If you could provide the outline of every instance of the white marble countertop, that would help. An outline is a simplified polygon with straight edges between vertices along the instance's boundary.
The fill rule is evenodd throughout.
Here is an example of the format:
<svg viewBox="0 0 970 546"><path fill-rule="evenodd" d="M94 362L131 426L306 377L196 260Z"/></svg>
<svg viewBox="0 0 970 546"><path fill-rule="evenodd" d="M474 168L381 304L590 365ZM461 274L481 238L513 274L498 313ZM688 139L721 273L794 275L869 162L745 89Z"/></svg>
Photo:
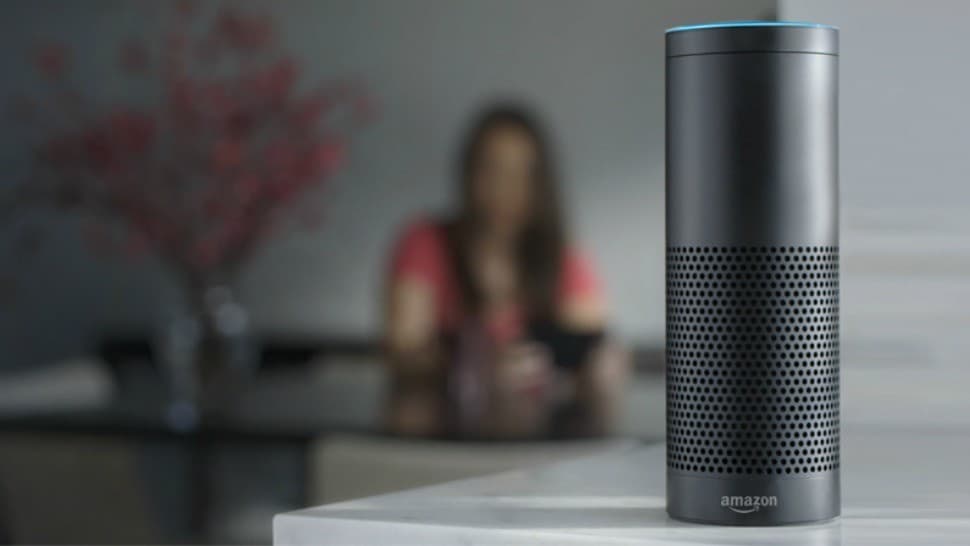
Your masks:
<svg viewBox="0 0 970 546"><path fill-rule="evenodd" d="M891 545L970 545L970 429L870 429L844 430L842 455L843 517L830 522L812 525L755 528L704 526L671 520L664 511L664 446L660 445L617 450L582 459L281 514L274 519L274 541L276 545L293 544L620 544L845 545L868 544Z"/></svg>

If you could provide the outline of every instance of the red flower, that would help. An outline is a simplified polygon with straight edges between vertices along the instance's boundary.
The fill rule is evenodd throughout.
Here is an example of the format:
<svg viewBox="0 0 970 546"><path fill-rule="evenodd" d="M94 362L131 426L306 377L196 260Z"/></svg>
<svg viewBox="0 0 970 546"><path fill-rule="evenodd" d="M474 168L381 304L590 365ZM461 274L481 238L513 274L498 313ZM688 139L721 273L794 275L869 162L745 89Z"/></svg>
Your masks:
<svg viewBox="0 0 970 546"><path fill-rule="evenodd" d="M285 176L290 176L298 161L298 155L294 148L294 146L287 138L270 143L265 149L265 163L271 173L276 175Z"/></svg>
<svg viewBox="0 0 970 546"><path fill-rule="evenodd" d="M209 220L224 217L231 206L230 200L232 196L228 195L221 191L210 191L201 199L202 205L202 211Z"/></svg>
<svg viewBox="0 0 970 546"><path fill-rule="evenodd" d="M131 40L123 45L119 61L120 66L122 70L128 73L137 73L144 72L147 68L149 64L149 57L148 50L142 42L135 40Z"/></svg>
<svg viewBox="0 0 970 546"><path fill-rule="evenodd" d="M134 155L141 155L147 152L154 143L155 135L155 122L150 116L131 111L121 111L109 117L108 124L111 134L112 144L118 148L122 153Z"/></svg>
<svg viewBox="0 0 970 546"><path fill-rule="evenodd" d="M221 82L212 82L203 86L199 91L198 99L203 113L214 118L223 119L228 117L237 110L238 105L236 100L232 95L227 85Z"/></svg>
<svg viewBox="0 0 970 546"><path fill-rule="evenodd" d="M226 117L224 131L232 138L238 140L242 140L248 137L256 125L256 115L243 109L237 109Z"/></svg>
<svg viewBox="0 0 970 546"><path fill-rule="evenodd" d="M110 135L101 127L95 127L85 131L81 137L84 153L87 160L95 172L104 173L117 171L120 165L120 159L117 154L117 150L112 145Z"/></svg>
<svg viewBox="0 0 970 546"><path fill-rule="evenodd" d="M313 188L323 186L347 159L343 125L355 126L373 115L374 106L355 83L322 85L305 94L300 91L301 66L291 57L268 49L273 40L273 26L268 19L239 11L229 2L211 18L191 0L183 0L174 5L175 14L151 55L142 36L120 45L117 68L128 73L155 70L163 86L161 102L147 110L117 105L104 114L85 110L87 105L67 79L68 51L55 43L37 50L34 60L39 72L56 81L57 103L40 111L61 114L64 122L79 122L80 126L48 136L35 158L46 170L37 178L40 188L26 188L25 194L44 196L55 207L81 211L101 225L85 234L90 246L102 253L113 246L132 257L149 248L174 259L182 269L199 270L231 267L257 246L282 219ZM115 246L107 227L124 226Z"/></svg>
<svg viewBox="0 0 970 546"><path fill-rule="evenodd" d="M312 129L320 123L331 102L325 96L319 95L315 95L297 102L290 116L293 124L300 129Z"/></svg>
<svg viewBox="0 0 970 546"><path fill-rule="evenodd" d="M97 124L85 130L80 136L81 148L88 163L95 172L103 174L116 173L122 169L124 163L135 157L141 156L147 153L155 142L155 127L154 120L146 115L130 111L122 111L109 116L102 124Z"/></svg>
<svg viewBox="0 0 970 546"><path fill-rule="evenodd" d="M289 93L297 80L298 74L298 70L296 64L290 59L282 59L269 68L264 77L267 94L270 99L275 101L279 101L285 98Z"/></svg>
<svg viewBox="0 0 970 546"><path fill-rule="evenodd" d="M193 15L195 13L197 6L195 1L191 0L177 0L176 5L176 12L181 16L185 17Z"/></svg>
<svg viewBox="0 0 970 546"><path fill-rule="evenodd" d="M41 153L43 159L53 166L62 168L68 166L74 162L79 158L79 142L74 136L68 135L59 135L47 141L43 146Z"/></svg>
<svg viewBox="0 0 970 546"><path fill-rule="evenodd" d="M192 264L200 269L204 270L209 269L218 264L221 252L220 253L219 242L214 236L210 235L202 238L190 249L190 254L189 259Z"/></svg>
<svg viewBox="0 0 970 546"><path fill-rule="evenodd" d="M259 69L243 76L239 81L239 86L244 96L249 102L262 104L267 103L277 104L284 101L289 95L296 82L298 75L297 65L290 59L282 59L267 67Z"/></svg>
<svg viewBox="0 0 970 546"><path fill-rule="evenodd" d="M168 97L169 105L174 120L181 125L188 127L194 127L198 120L198 109L196 103L196 98L198 93L197 86L194 82L186 78L177 78L168 85Z"/></svg>
<svg viewBox="0 0 970 546"><path fill-rule="evenodd" d="M244 209L253 203L257 202L260 198L262 193L263 179L251 173L243 173L229 183L233 189L233 196L237 202L240 209Z"/></svg>
<svg viewBox="0 0 970 546"><path fill-rule="evenodd" d="M345 159L346 149L344 143L335 139L328 139L314 147L310 154L311 170L311 176L328 175L338 168Z"/></svg>
<svg viewBox="0 0 970 546"><path fill-rule="evenodd" d="M34 58L35 68L44 75L51 78L60 78L64 73L68 63L68 51L63 45L52 43L43 46L38 49Z"/></svg>
<svg viewBox="0 0 970 546"><path fill-rule="evenodd" d="M219 34L230 46L240 50L246 50L250 51L262 48L268 45L272 39L272 25L265 19L257 16L245 14L232 9L228 8L221 13L217 29Z"/></svg>
<svg viewBox="0 0 970 546"><path fill-rule="evenodd" d="M222 173L237 168L242 164L243 158L243 146L240 141L233 139L225 139L214 144L211 156L212 165L215 171Z"/></svg>
<svg viewBox="0 0 970 546"><path fill-rule="evenodd" d="M138 232L133 231L129 233L122 250L125 256L131 258L137 258L145 254L148 247L148 245L144 237Z"/></svg>

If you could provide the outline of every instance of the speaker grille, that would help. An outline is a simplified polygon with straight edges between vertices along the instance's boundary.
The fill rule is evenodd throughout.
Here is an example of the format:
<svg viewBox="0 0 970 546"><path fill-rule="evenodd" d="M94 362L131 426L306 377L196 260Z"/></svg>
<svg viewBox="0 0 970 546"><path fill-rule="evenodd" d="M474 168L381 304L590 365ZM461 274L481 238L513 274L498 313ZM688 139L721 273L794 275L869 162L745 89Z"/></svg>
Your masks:
<svg viewBox="0 0 970 546"><path fill-rule="evenodd" d="M667 248L667 411L668 467L682 473L713 475L761 474L802 475L831 471L839 466L839 324L838 247L679 247Z"/></svg>

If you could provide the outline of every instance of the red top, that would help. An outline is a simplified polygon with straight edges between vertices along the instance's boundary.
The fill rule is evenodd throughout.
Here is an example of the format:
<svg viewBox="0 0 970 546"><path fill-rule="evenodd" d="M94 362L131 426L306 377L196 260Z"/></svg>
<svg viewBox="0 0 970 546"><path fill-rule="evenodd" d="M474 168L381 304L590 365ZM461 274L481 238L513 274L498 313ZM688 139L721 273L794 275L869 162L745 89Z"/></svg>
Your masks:
<svg viewBox="0 0 970 546"><path fill-rule="evenodd" d="M408 226L394 248L390 274L392 280L408 279L423 283L431 289L435 302L437 326L442 331L454 331L461 320L460 295L443 228L435 222L420 219ZM598 297L601 292L601 283L590 261L574 248L567 248L562 265L556 297L558 303L577 297ZM522 310L519 305L490 319L486 327L497 341L507 341L518 338L523 331Z"/></svg>

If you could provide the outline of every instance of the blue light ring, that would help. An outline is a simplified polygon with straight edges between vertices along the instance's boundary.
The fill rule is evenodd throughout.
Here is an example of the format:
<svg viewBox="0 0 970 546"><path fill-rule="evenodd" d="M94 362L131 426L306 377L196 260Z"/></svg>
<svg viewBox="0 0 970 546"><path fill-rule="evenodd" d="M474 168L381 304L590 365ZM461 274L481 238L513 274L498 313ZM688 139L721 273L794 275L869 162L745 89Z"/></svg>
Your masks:
<svg viewBox="0 0 970 546"><path fill-rule="evenodd" d="M776 21L754 20L739 20L679 26L670 28L664 32L668 34L671 33L698 30L732 28L774 27L813 28L839 30L836 26L818 23L794 21Z"/></svg>

